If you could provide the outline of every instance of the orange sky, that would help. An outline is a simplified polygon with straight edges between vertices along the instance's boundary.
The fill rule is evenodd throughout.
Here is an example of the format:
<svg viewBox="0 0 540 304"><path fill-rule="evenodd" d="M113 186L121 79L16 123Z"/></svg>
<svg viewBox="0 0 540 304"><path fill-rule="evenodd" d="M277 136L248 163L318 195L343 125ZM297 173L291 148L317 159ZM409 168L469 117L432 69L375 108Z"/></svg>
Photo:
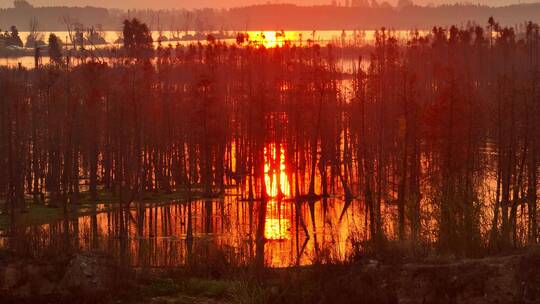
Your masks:
<svg viewBox="0 0 540 304"><path fill-rule="evenodd" d="M189 8L212 7L223 7L240 6L254 4L277 3L292 3L304 5L319 4L329 4L333 0L155 0L151 1L147 0L119 0L115 1L105 0L27 0L31 3L37 6L51 6L55 5L78 6L83 6L88 5L113 8ZM469 1L457 0L412 0L416 3L425 4L457 3L467 2L487 4L495 6L517 3L532 2L536 1L516 0L473 0ZM0 7L7 7L11 6L12 0L0 0ZM394 4L398 0L387 0L389 3ZM344 3L348 0L335 0L339 3ZM378 0L379 3L385 0Z"/></svg>

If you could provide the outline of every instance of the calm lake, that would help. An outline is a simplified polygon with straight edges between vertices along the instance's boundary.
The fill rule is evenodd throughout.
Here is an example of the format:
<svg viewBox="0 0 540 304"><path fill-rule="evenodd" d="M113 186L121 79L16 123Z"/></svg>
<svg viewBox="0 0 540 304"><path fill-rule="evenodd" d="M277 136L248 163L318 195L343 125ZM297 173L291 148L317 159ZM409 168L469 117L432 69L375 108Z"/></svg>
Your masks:
<svg viewBox="0 0 540 304"><path fill-rule="evenodd" d="M287 41L297 45L306 45L312 41L319 44L324 45L331 43L335 45L351 45L360 46L373 43L375 38L375 31L343 31L339 30L331 31L252 31L248 32L251 41L257 45L262 45L269 47L283 46ZM196 32L189 32L190 38L182 38L186 34L167 31L161 32L153 31L152 35L157 48L159 37L166 37L167 41L160 43L164 46L181 44L184 45L201 42L206 42L205 34L195 40ZM16 67L20 64L24 67L30 68L34 66L34 56L7 56L0 56L0 66ZM90 50L108 47L119 46L118 39L122 36L122 32L108 31L102 32L103 38L107 41L107 45L87 46ZM44 42L50 34L53 33L63 41L69 41L69 34L66 30L65 32L46 32L42 33ZM393 31L390 33L400 40L404 41L413 33L408 31ZM221 35L227 37L219 40L233 45L236 41L234 32L229 33L221 33ZM30 32L20 32L21 39L25 42ZM48 57L42 57L42 64L49 64ZM427 31L421 31L420 34L427 34ZM32 50L26 50L31 54Z"/></svg>

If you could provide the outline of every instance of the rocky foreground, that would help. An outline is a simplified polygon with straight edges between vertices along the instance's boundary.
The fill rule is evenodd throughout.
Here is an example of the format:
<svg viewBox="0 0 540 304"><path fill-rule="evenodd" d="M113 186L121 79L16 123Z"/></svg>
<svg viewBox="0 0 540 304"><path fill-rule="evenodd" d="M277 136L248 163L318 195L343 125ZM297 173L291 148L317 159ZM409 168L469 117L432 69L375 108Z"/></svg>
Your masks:
<svg viewBox="0 0 540 304"><path fill-rule="evenodd" d="M98 253L81 253L73 256L67 260L58 260L54 262L41 260L20 260L8 258L0 262L0 292L2 300L8 299L14 303L25 302L62 302L81 297L86 299L90 302L97 302L105 296L113 293L118 277L117 267L112 259L106 255Z"/></svg>
<svg viewBox="0 0 540 304"><path fill-rule="evenodd" d="M263 289L258 290L261 298L236 296L242 292L238 288L251 289L250 284L234 284L235 288L214 299L202 296L194 297L174 288L163 294L139 293L141 273L137 276L133 270L120 269L112 259L100 253L85 253L75 254L65 261L53 263L48 261L20 260L0 258L0 298L2 303L47 303L70 302L107 303L135 302L142 303L206 303L229 302L296 302L317 300L321 303L461 303L540 303L540 250L526 253L508 256L454 261L438 261L389 265L373 260L346 266L319 266L274 271L267 280L271 291L264 295ZM174 280L189 280L178 277Z"/></svg>

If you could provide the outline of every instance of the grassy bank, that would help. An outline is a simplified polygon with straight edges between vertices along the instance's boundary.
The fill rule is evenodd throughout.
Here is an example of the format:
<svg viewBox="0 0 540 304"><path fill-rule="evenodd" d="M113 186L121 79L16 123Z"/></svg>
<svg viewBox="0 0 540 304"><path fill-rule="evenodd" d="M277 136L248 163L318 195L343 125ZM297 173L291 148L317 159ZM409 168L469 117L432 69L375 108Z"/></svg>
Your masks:
<svg viewBox="0 0 540 304"><path fill-rule="evenodd" d="M101 253L82 253L64 257L54 256L49 259L25 260L16 256L0 255L0 274L4 274L4 280L0 281L0 290L13 285L5 303L72 303L72 299L83 299L95 291L84 287L101 281L100 296L81 303L245 303L428 303L538 303L540 299L540 275L536 270L540 265L540 251L537 246L500 255L474 259L435 255L426 257L404 256L402 252L392 251L361 256L342 262L333 262L308 266L281 268L257 268L253 264L235 265L215 259L202 264L196 263L178 268L125 268ZM47 283L58 286L44 295L41 290ZM81 279L74 285L66 284L66 277ZM16 279L9 275L14 269L19 269ZM64 296L66 286L81 286L81 289L68 289ZM27 285L34 289L25 290Z"/></svg>
<svg viewBox="0 0 540 304"><path fill-rule="evenodd" d="M98 200L93 200L88 192L82 192L76 204L68 204L68 214L64 215L64 210L60 204L42 203L34 203L30 197L26 199L25 208L16 211L15 221L12 226L11 220L11 216L5 212L0 213L0 230L5 230L11 227L24 227L45 224L68 218L90 215L102 212L110 212L120 207L120 197L109 191L101 190L98 195ZM158 192L146 192L139 196L137 202L150 203L155 203L161 205L177 202L187 201L190 196L192 200L202 198L200 191L194 191L189 196L186 190L180 190L170 193L162 191ZM0 206L5 205L5 202L0 201ZM131 207L136 206L132 202Z"/></svg>
<svg viewBox="0 0 540 304"><path fill-rule="evenodd" d="M298 304L303 303L538 303L540 299L540 276L534 269L540 265L540 251L536 246L506 255L486 257L481 259L459 259L439 256L426 259L396 259L392 261L379 261L366 258L359 261L337 264L318 265L280 269L268 269L257 275L252 271L236 272L230 276L222 278L202 278L190 275L169 272L160 276L138 281L139 296L145 300L126 299L122 301L137 303L290 303Z"/></svg>

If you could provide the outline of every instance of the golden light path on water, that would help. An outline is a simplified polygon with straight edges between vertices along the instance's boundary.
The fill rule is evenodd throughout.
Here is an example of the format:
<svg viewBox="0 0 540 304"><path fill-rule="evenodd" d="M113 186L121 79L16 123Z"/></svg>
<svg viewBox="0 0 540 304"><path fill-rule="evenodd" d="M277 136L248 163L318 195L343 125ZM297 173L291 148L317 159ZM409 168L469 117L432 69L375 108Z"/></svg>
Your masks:
<svg viewBox="0 0 540 304"><path fill-rule="evenodd" d="M267 214L265 226L265 231L264 235L267 240L281 241L290 239L290 231L291 227L290 220L281 216L287 211L284 204L278 204L277 198L282 195L286 197L290 197L290 186L287 175L285 161L285 151L282 146L278 149L275 144L271 144L266 147L264 152L265 156L264 172L265 174L265 183L267 195L271 198L267 205Z"/></svg>
<svg viewBox="0 0 540 304"><path fill-rule="evenodd" d="M253 260L256 253L257 218L261 206L265 206L264 239L264 259L268 267L281 267L310 264L324 256L338 260L346 257L351 248L350 236L361 237L365 231L363 209L360 204L352 204L340 219L345 203L339 198L330 198L316 202L296 205L291 198L292 194L290 177L286 163L286 147L268 143L265 150L265 183L269 199L265 205L258 201L250 202L241 200L234 188L223 199L197 200L190 203L168 203L162 202L144 203L140 209L136 203L130 211L123 214L112 204L103 203L97 206L97 213L20 229L11 241L4 239L0 242L0 246L10 246L20 253L28 251L36 255L56 250L63 251L68 247L72 249L105 251L135 266L167 267L184 265L188 261L198 260L202 263L216 255L234 256L241 261ZM307 189L305 183L300 183L300 190L305 193ZM194 242L187 241L191 229ZM315 190L320 193L318 185Z"/></svg>

